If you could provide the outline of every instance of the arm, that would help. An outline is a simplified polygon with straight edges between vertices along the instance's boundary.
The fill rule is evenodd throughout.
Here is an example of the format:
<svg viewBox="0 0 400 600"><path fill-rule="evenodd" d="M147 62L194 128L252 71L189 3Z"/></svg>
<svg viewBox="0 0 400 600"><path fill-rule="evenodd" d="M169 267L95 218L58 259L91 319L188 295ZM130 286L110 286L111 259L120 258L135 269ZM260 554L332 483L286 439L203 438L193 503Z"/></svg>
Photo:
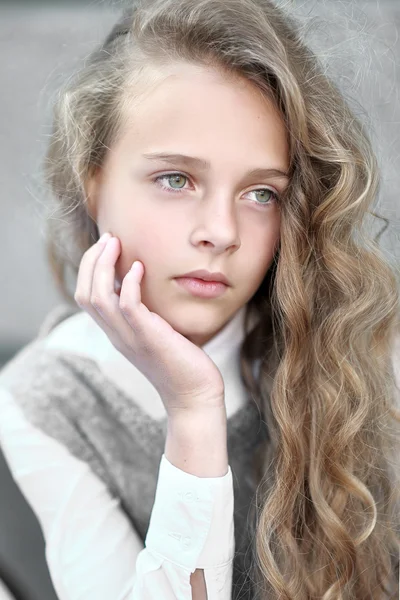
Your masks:
<svg viewBox="0 0 400 600"><path fill-rule="evenodd" d="M128 600L176 599L175 586L184 591L182 598L192 599L190 584L190 570L182 566L187 554L183 549L175 550L171 561L167 551L171 548L170 537L155 553L151 546L151 538L159 540L169 527L171 519L177 518L181 522L180 503L176 499L183 486L191 488L194 480L198 493L205 496L200 508L189 505L185 516L196 537L210 514L210 505L226 507L233 499L230 469L226 477L213 479L213 489L207 485L207 480L186 473L162 458L155 502L145 546L119 505L119 501L112 497L103 482L95 476L88 465L71 454L64 446L29 423L9 392L0 388L0 442L13 477L39 520L46 543L46 557L52 581L60 600ZM210 578L228 576L222 595L209 595L208 600L230 598L230 578L234 541L233 534L220 546L228 548L229 560L225 566L216 561L213 539L200 540L201 559L200 566L207 567L210 563ZM221 515L217 506L214 525L210 529L219 540ZM197 574L193 573L193 593L197 594ZM163 518L157 522L158 514Z"/></svg>
<svg viewBox="0 0 400 600"><path fill-rule="evenodd" d="M165 452L166 458L175 466L183 471L199 477L224 477L228 472L228 460L226 436L226 408L208 409L206 414L193 416L189 418L185 415L180 415L168 420L168 425ZM197 569L191 575L190 580L193 600L207 600L207 588L203 569Z"/></svg>

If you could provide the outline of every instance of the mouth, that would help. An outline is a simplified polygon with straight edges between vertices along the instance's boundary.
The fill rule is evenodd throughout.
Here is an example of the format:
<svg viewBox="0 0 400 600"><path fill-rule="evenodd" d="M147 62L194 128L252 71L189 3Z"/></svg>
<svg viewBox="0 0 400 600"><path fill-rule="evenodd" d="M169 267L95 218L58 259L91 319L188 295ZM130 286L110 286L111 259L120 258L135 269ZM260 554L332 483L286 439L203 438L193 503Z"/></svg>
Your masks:
<svg viewBox="0 0 400 600"><path fill-rule="evenodd" d="M181 288L194 296L202 298L216 298L224 294L229 286L222 282L218 281L206 281L202 279L193 277L184 276L182 277L178 277L174 279Z"/></svg>
<svg viewBox="0 0 400 600"><path fill-rule="evenodd" d="M218 283L222 283L227 286L231 286L230 282L224 274L220 272L211 272L207 270L203 269L197 269L199 270L192 271L184 274L180 277L194 278L195 279L202 280L206 282Z"/></svg>

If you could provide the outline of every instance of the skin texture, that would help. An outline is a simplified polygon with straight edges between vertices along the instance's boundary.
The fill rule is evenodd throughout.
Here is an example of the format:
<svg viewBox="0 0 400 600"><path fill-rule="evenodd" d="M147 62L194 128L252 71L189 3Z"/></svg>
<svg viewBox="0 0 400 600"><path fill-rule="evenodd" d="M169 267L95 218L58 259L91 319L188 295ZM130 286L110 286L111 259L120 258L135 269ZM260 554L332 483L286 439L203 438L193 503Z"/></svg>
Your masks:
<svg viewBox="0 0 400 600"><path fill-rule="evenodd" d="M201 347L219 332L235 314L256 292L272 262L279 242L280 226L280 204L270 192L282 193L288 184L286 178L259 176L245 177L253 168L275 168L286 172L289 167L287 132L282 118L277 109L247 80L229 80L214 70L180 63L137 104L131 114L127 105L129 124L117 143L109 150L103 167L86 182L89 213L97 223L100 233L109 232L120 240L121 252L115 266L117 288L136 259L145 265L141 288L142 302L153 312L157 313L186 338ZM179 287L173 278L199 268L221 272L232 282L224 294L214 299L204 299L193 296ZM146 159L141 155L152 152L179 153L202 158L210 162L210 169L204 171L177 161L168 163ZM155 177L172 174L156 183Z"/></svg>
<svg viewBox="0 0 400 600"><path fill-rule="evenodd" d="M196 569L196 571L190 575L190 582L192 589L192 600L208 600L208 598L205 580L204 573L204 569Z"/></svg>

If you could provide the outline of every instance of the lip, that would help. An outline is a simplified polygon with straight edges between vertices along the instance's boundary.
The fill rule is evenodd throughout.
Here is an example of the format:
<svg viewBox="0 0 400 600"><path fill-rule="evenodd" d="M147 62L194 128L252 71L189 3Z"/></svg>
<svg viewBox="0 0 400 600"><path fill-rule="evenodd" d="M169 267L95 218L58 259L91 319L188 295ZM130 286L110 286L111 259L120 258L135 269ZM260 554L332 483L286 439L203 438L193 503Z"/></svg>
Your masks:
<svg viewBox="0 0 400 600"><path fill-rule="evenodd" d="M202 280L208 282L219 283L223 283L226 287L231 285L225 275L220 272L210 272L206 270L201 269L199 270L192 271L178 277L185 278L192 278Z"/></svg>
<svg viewBox="0 0 400 600"><path fill-rule="evenodd" d="M185 290L193 295L198 297L211 299L212 298L216 298L222 295L227 290L228 286L222 282L214 281L206 281L198 278L182 276L184 277L174 278L177 284Z"/></svg>

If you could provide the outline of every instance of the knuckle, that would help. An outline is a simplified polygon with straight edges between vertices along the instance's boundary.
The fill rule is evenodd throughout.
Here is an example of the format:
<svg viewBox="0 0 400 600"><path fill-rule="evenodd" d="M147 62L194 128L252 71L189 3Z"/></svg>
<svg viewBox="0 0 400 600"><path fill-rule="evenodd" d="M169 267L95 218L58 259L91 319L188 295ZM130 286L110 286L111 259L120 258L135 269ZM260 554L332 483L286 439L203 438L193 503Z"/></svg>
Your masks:
<svg viewBox="0 0 400 600"><path fill-rule="evenodd" d="M131 328L136 335L141 334L141 329L140 324L138 320L138 315L134 308L129 304L123 300L119 304L119 309L121 313L128 321Z"/></svg>
<svg viewBox="0 0 400 600"><path fill-rule="evenodd" d="M126 300L120 299L119 306L121 312L124 316L131 317L133 313L132 312L132 308Z"/></svg>
<svg viewBox="0 0 400 600"><path fill-rule="evenodd" d="M90 304L97 310L102 310L104 307L104 303L102 299L98 295L94 294L93 293L90 297Z"/></svg>

